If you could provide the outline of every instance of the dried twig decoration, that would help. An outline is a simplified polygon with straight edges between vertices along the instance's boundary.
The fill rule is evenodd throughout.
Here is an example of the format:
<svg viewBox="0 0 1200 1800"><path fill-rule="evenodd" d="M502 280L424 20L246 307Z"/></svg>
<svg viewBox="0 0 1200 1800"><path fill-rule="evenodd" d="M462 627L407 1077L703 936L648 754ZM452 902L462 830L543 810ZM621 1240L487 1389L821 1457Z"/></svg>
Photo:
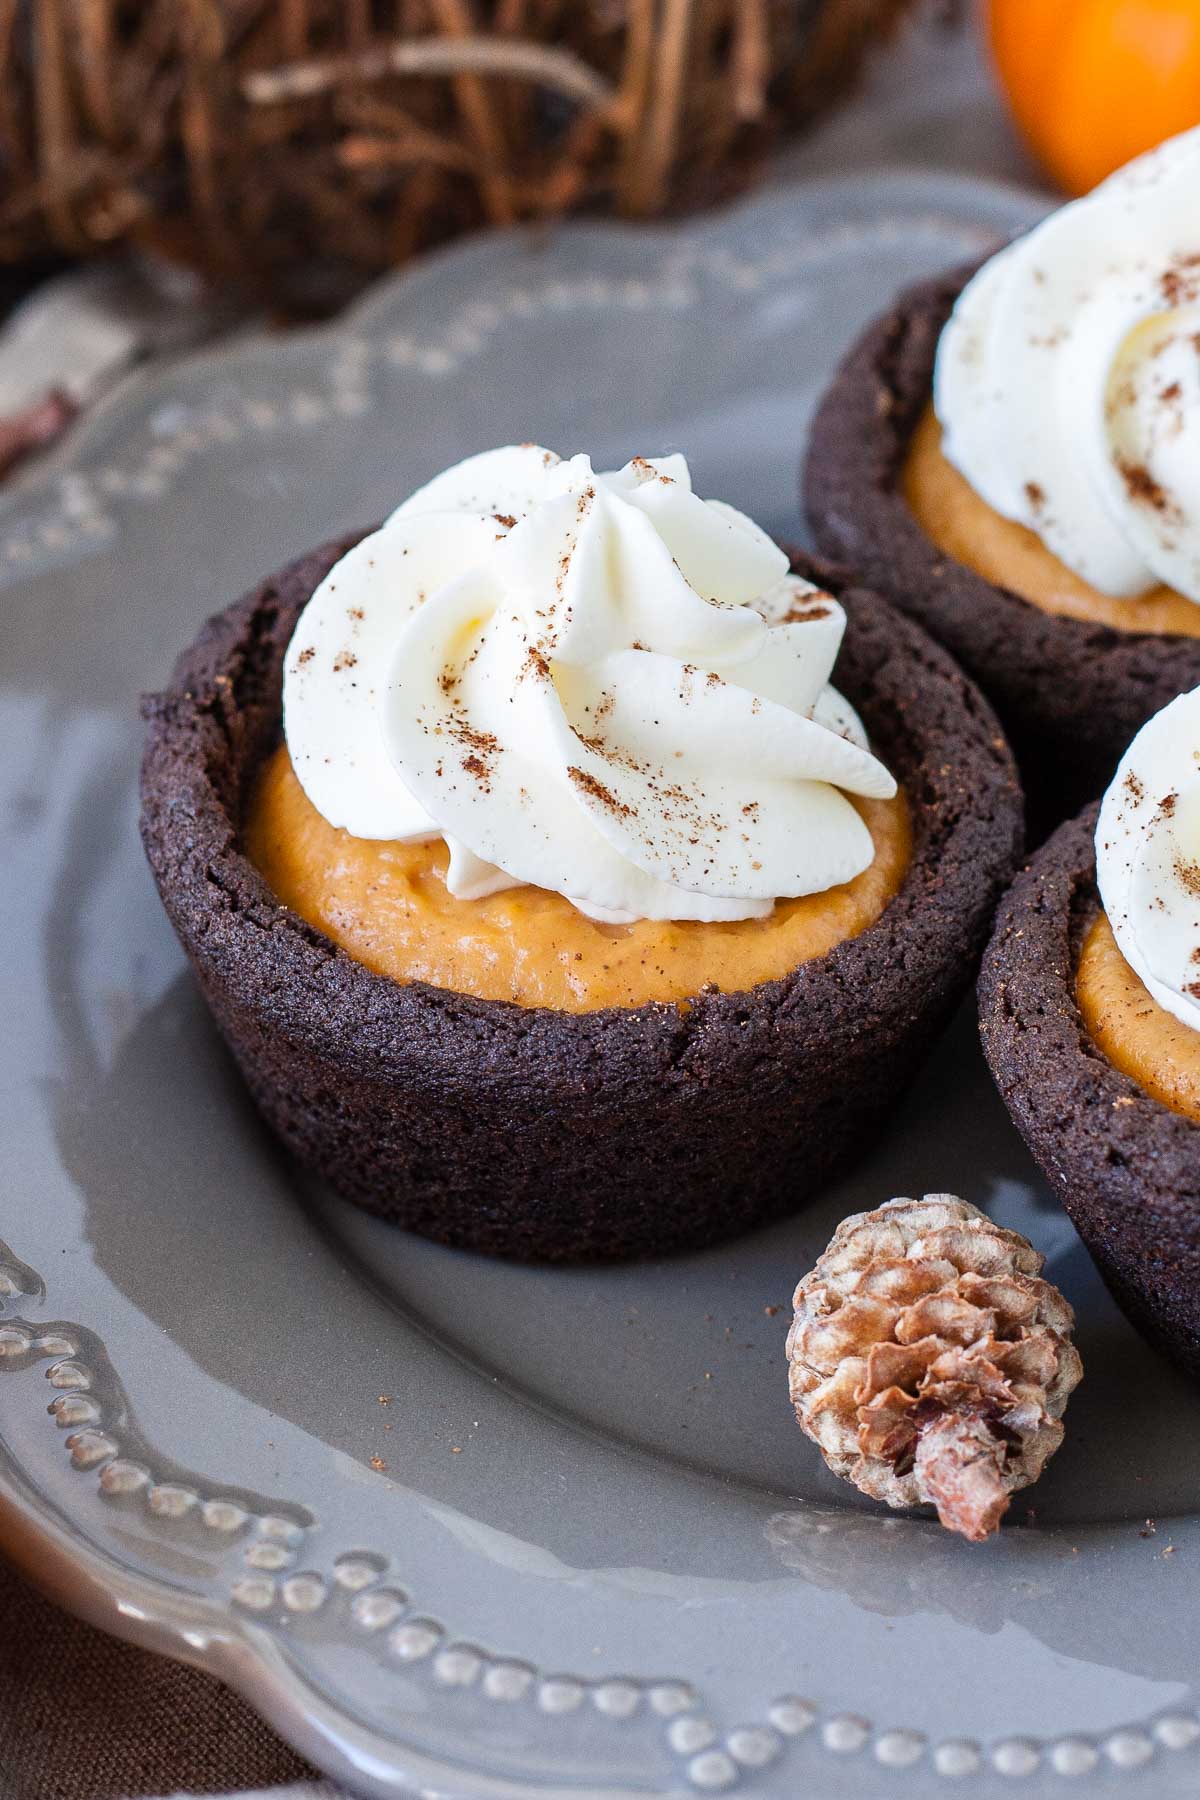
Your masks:
<svg viewBox="0 0 1200 1800"><path fill-rule="evenodd" d="M0 0L0 259L16 260L54 247L78 254L127 239L150 243L305 310L331 305L365 277L428 244L479 224L544 219L588 206L640 217L722 196L752 180L772 139L804 122L845 88L868 41L888 28L912 0L137 0Z"/></svg>

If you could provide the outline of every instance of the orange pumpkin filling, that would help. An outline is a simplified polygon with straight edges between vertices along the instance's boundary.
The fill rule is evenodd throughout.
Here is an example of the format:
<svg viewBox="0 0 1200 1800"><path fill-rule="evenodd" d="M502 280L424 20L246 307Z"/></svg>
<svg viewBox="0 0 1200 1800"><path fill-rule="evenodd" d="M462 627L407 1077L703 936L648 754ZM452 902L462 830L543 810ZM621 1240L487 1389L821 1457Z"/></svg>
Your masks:
<svg viewBox="0 0 1200 1800"><path fill-rule="evenodd" d="M869 928L898 891L910 863L912 840L908 809L902 793L889 800L851 798L872 834L876 857L853 881L819 894L779 901L769 917L728 923L640 921L622 927L595 923L555 893L525 885L481 900L457 900L445 889L446 850L441 841L411 844L359 839L329 824L310 803L295 775L285 746L268 760L253 794L245 825L246 851L281 901L367 967L402 983L420 981L477 997L574 1012L685 1000L707 985L738 992L779 977Z"/></svg>
<svg viewBox="0 0 1200 1800"><path fill-rule="evenodd" d="M930 404L915 430L902 475L902 492L924 533L946 554L994 584L1013 591L1044 611L1124 630L1200 637L1200 607L1170 588L1159 586L1138 597L1123 599L1105 595L1071 571L1045 547L1035 532L993 510L943 455L941 427Z"/></svg>
<svg viewBox="0 0 1200 1800"><path fill-rule="evenodd" d="M1088 1033L1109 1061L1152 1097L1174 1111L1200 1122L1200 1032L1185 1024L1159 1006L1121 953L1107 917L1102 912L1089 929L1083 943L1076 975L1076 996Z"/></svg>

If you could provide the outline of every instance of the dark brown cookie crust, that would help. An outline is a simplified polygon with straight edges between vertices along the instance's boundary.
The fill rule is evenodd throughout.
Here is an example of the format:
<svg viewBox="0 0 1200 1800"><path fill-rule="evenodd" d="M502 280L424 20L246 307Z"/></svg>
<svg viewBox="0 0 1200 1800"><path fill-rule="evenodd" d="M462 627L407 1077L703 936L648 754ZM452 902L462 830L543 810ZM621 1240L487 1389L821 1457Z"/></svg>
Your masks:
<svg viewBox="0 0 1200 1800"><path fill-rule="evenodd" d="M1127 633L1045 613L1013 592L993 585L940 551L917 522L897 485L913 431L929 399L938 337L973 265L910 288L859 340L844 359L815 416L803 478L803 499L815 541L823 553L844 563L856 578L899 604L951 651L992 700L1014 747L1026 787L1032 835L1057 823L1103 791L1121 755L1142 723L1175 696L1200 684L1200 640L1148 633Z"/></svg>
<svg viewBox="0 0 1200 1800"><path fill-rule="evenodd" d="M1145 1334L1194 1375L1200 1375L1200 1126L1160 1104L1106 1060L1087 1032L1075 998L1075 975L1082 938L1098 909L1093 841L1098 803L1060 827L1032 859L1001 903L979 980L980 1024L984 1051L1007 1109L1123 1309Z"/></svg>
<svg viewBox="0 0 1200 1800"><path fill-rule="evenodd" d="M905 785L915 814L915 856L900 894L870 930L782 979L740 994L705 993L687 1010L664 1004L575 1015L476 999L423 984L400 985L367 970L280 904L242 853L239 824L250 779L280 735L281 661L300 609L350 539L310 553L209 622L178 664L168 691L147 701L141 825L146 852L167 911L260 1109L291 1150L352 1199L392 1220L450 1243L527 1258L623 1257L707 1242L796 1207L870 1142L973 975L996 901L1020 853L1021 801L1012 758L991 710L942 650L876 596L853 591L838 681L860 708L877 749Z"/></svg>

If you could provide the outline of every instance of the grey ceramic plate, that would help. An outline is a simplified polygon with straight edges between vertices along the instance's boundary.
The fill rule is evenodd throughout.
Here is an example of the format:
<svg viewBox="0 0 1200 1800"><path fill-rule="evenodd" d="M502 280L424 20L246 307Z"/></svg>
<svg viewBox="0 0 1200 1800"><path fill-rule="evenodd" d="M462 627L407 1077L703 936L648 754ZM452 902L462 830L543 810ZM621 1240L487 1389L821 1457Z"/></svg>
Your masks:
<svg viewBox="0 0 1200 1800"><path fill-rule="evenodd" d="M153 378L109 405L60 464L13 494L0 512L3 601L3 1131L0 1536L57 1598L117 1632L201 1663L241 1690L318 1764L373 1794L626 1796L732 1789L759 1796L905 1796L955 1782L975 1793L1057 1794L1068 1782L1161 1795L1197 1792L1197 1402L1121 1322L1006 1123L963 1017L873 1161L805 1217L714 1253L595 1274L501 1267L391 1233L304 1180L260 1129L179 957L145 873L135 833L136 693L159 682L201 619L257 576L337 528L376 517L423 477L477 446L527 436L617 462L638 448L686 447L700 484L793 532L795 472L809 405L844 341L902 280L969 255L1034 211L1014 194L925 176L781 192L678 233L580 226L541 246L500 238L456 250L384 289L334 332L244 346ZM1030 1233L1078 1308L1088 1376L1072 1406L1066 1447L999 1541L973 1549L924 1521L881 1516L827 1476L790 1419L782 1357L791 1286L844 1212L931 1187L955 1189Z"/></svg>

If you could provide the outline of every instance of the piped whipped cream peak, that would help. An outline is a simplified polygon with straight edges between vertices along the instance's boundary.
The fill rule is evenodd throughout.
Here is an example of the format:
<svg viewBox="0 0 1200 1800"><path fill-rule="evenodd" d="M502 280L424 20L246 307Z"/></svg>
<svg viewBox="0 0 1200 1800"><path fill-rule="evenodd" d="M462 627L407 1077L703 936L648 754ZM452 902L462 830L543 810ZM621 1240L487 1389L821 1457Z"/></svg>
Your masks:
<svg viewBox="0 0 1200 1800"><path fill-rule="evenodd" d="M1129 164L1085 197L1062 208L988 261L965 287L940 339L933 400L943 431L943 452L994 510L1034 530L1048 549L1078 575L1109 596L1134 597L1161 583L1200 604L1200 132L1197 126Z"/></svg>
<svg viewBox="0 0 1200 1800"><path fill-rule="evenodd" d="M1175 699L1143 726L1127 751L1102 802L1095 839L1098 887L1119 949L1156 1002L1180 1022L1200 1029L1200 688Z"/></svg>
<svg viewBox="0 0 1200 1800"><path fill-rule="evenodd" d="M786 556L745 514L694 495L684 457L635 458L617 473L596 473L585 454L567 458L524 444L472 456L424 486L333 568L302 613L284 663L284 722L291 762L310 800L327 821L363 839L446 839L450 892L471 899L527 883L560 893L592 918L620 924L637 918L731 920L769 915L777 898L822 891L852 879L873 861L871 834L846 794L890 797L896 783L869 750L856 713L828 684L846 622L838 602L789 573Z"/></svg>

